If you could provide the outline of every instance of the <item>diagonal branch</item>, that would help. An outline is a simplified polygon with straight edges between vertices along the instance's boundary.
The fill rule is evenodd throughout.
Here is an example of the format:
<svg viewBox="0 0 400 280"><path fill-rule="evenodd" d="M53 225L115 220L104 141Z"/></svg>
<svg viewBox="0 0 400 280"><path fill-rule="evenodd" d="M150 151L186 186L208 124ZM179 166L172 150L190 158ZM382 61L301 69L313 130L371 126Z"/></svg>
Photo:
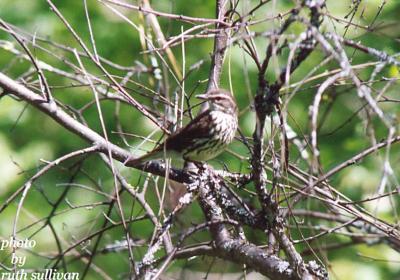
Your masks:
<svg viewBox="0 0 400 280"><path fill-rule="evenodd" d="M88 127L84 125L69 115L57 105L55 101L48 102L40 96L12 79L6 75L0 72L0 85L4 90L16 96L29 103L36 108L40 110L68 130L77 135L86 141L98 147L99 151L105 154L110 150L112 157L127 166L132 167L160 176L165 176L166 172L166 167L164 164L157 162L150 162L144 165L137 166L133 166L133 157L131 153L114 144L108 142L100 135ZM170 179L180 182L189 182L190 178L189 174L180 170L169 168L168 175Z"/></svg>

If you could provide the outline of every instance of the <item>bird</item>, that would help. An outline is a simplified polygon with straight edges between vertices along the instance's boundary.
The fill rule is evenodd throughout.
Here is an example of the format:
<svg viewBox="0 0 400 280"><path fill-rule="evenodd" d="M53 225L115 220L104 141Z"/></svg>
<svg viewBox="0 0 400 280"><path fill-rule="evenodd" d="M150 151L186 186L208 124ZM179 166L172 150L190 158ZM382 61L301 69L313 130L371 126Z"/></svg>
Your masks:
<svg viewBox="0 0 400 280"><path fill-rule="evenodd" d="M236 103L233 96L229 91L222 89L213 89L204 94L197 95L196 97L209 103L208 109L202 112L185 126L169 136L164 141L151 151L143 156L132 160L131 164L136 165L144 164L149 161L169 158L173 159L179 159L191 162L200 162L207 161L214 158L224 151L227 146L233 141L238 125L238 111Z"/></svg>

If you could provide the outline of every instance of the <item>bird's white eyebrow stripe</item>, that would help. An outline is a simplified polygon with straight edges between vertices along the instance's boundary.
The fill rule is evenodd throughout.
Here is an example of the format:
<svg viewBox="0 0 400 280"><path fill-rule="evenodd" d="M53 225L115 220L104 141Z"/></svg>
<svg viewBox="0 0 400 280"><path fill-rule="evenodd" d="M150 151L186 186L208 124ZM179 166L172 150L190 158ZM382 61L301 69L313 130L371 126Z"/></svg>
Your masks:
<svg viewBox="0 0 400 280"><path fill-rule="evenodd" d="M228 94L212 94L211 92L210 97L211 98L217 97L224 98L233 98ZM228 95L230 96L227 96Z"/></svg>

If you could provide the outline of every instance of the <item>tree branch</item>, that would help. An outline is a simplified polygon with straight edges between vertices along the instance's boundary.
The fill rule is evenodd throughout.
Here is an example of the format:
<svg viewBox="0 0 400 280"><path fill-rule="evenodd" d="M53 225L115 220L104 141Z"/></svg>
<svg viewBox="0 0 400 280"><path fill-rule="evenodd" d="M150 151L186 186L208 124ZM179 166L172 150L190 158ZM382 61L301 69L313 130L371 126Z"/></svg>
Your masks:
<svg viewBox="0 0 400 280"><path fill-rule="evenodd" d="M166 172L166 168L165 165L159 162L150 162L146 164L138 166L134 166L132 163L134 158L131 153L114 144L107 142L104 138L94 131L73 118L58 106L55 101L48 102L40 96L12 79L4 74L0 72L0 86L6 91L22 99L52 118L54 120L65 128L91 144L97 147L99 151L105 154L110 150L112 157L127 166L131 167L160 176L165 176ZM190 182L190 175L186 172L177 169L169 168L168 171L168 175L170 179L180 182Z"/></svg>

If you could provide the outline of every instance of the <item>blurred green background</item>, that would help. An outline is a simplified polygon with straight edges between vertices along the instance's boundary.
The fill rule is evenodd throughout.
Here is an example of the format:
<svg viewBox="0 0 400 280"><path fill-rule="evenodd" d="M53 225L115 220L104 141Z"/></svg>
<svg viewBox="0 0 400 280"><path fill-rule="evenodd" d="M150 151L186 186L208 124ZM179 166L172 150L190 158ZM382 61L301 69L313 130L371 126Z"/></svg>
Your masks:
<svg viewBox="0 0 400 280"><path fill-rule="evenodd" d="M107 201L107 196L92 190L111 194L113 188L113 176L97 155L93 155L77 164L77 159L70 160L55 168L35 183L27 197L17 227L21 238L30 237L38 242L32 253L29 249L18 253L27 256L26 268L43 268L49 261L39 255L57 255L57 246L49 226L36 233L43 223L33 223L47 216L67 186L70 188L65 200L56 208L59 213L51 221L63 242L72 243L100 227L107 205L71 209L71 205L86 205ZM6 96L0 99L0 201L1 204L43 166L43 160L50 161L70 152L88 146L85 142L69 132L40 112L22 102ZM321 105L320 145L322 166L326 171L371 145L371 137L379 140L386 138L388 131L375 116L367 123L364 113L354 114L364 105L348 80L327 90ZM375 21L382 0L362 1L354 17L346 16L354 6L353 1L337 1L327 0L327 10L332 17L325 17L322 31L332 31L392 55L400 52L399 1L388 1ZM150 55L143 53L138 31L97 1L88 0L88 4L91 22L99 55L122 66L149 65ZM400 255L385 245L362 244L331 251L321 255L330 270L332 279L400 279ZM0 18L20 29L40 37L81 51L79 44L50 9L46 1L0 0ZM257 87L257 68L238 43L228 49L221 81L221 87L232 89L241 110L240 127L245 136L251 137L254 127L254 112L249 108ZM381 151L342 171L329 182L340 191L356 201L368 197L376 192L382 175L382 164L385 151ZM181 46L171 48L181 68L184 61L187 73L194 64L203 61L200 67L195 68L185 82L186 93L200 93L205 91L213 43L212 37L186 41L184 60ZM312 102L317 85L322 82L324 78L303 85L288 105L288 123L299 136L307 135L310 130L308 109ZM93 95L89 87L72 87L71 80L46 72L54 97L77 110L92 100ZM152 6L155 10L190 16L212 18L215 14L215 1L164 1L153 1ZM32 66L29 62L12 54L6 42L13 42L15 49L21 49L10 36L0 29L0 71L14 78L18 77ZM139 150L135 148L143 141L137 137L127 136L129 148L117 133L117 121L114 114L116 106L114 101L103 101L102 108L111 141L137 154L150 150L155 144L147 143ZM82 0L65 1L53 1L86 44L91 44ZM122 103L119 120L125 133L146 136L158 129L132 107ZM129 266L128 255L126 251L96 256L93 264L114 280L123 277ZM199 258L191 261L184 260L174 263L171 272L184 268L195 271L205 271L211 266L213 272L233 272L241 269L234 265L210 265L216 260ZM231 171L250 173L248 160L240 160L231 153L227 152L210 163L221 169L226 165ZM324 53L319 49L313 53L292 76L290 82L294 83L301 80L324 59ZM7 239L11 234L18 200L10 204L0 215L0 238ZM380 201L378 217L397 224L398 197L391 200L385 198ZM272 1L254 15L255 19L262 16L272 17L293 7L292 1ZM161 27L166 37L176 36L193 25L158 17ZM201 210L194 204L185 211L176 228L177 233L191 223L203 222ZM35 57L65 71L72 71L70 67L39 48L29 45ZM388 65L376 78L373 88L375 95L385 84L384 78L399 78L399 69ZM132 185L142 187L145 176L140 172L116 164ZM153 226L147 221L132 224L133 235L138 238L149 238ZM96 107L92 106L82 114L92 129L102 133ZM129 86L135 98L155 110L161 110L162 106L150 99L136 94L144 89L130 82ZM149 73L134 74L131 79L156 91L159 85ZM375 61L373 57L352 49L346 49L353 65ZM117 228L106 232L100 247L124 239L123 229ZM273 81L277 70L287 64L287 51L274 60L267 77ZM122 197L123 205L135 216L143 215L143 210L125 193ZM381 108L397 121L400 116L398 102L380 103ZM390 158L395 177L400 171L399 147L393 145ZM251 27L250 31L263 32L279 26L279 20L265 22ZM38 43L78 65L73 55L44 42ZM140 27L145 21L137 12L121 9L124 15ZM236 140L229 149L245 158L250 156L245 146ZM384 93L387 98L399 99L399 85L397 81ZM341 242L349 241L348 237L337 235L320 239L320 245L334 241ZM268 41L265 37L256 37L255 43L260 54L264 54ZM69 264L70 271L81 271L86 265L77 259ZM293 148L289 158L301 167L307 167L299 158L298 152ZM0 262L8 266L10 250L0 251ZM292 26L288 33L298 35L305 29L301 24ZM172 97L178 86L169 74L169 93ZM359 71L360 77L367 79L374 68L368 67ZM337 68L337 64L329 63L315 72L320 73ZM155 194L149 194L149 202L156 212L158 207ZM300 206L319 209L324 206L310 201ZM243 1L241 9L255 6L259 1ZM99 279L96 269L89 271L87 279ZM85 60L89 72L100 75L99 71ZM113 75L124 76L126 71L109 68ZM360 26L370 26L370 30L352 25L347 28L345 20ZM207 232L196 235L197 240L207 240ZM365 203L365 208L375 210L375 203ZM259 233L252 233L255 242L262 240ZM118 214L114 209L109 218L118 220ZM161 183L150 179L149 188ZM158 132L151 138L157 141L162 134ZM282 99L287 99L287 91L282 91ZM137 254L143 254L146 248L139 248ZM191 99L191 105L196 104L195 99ZM84 172L76 172L79 166Z"/></svg>

